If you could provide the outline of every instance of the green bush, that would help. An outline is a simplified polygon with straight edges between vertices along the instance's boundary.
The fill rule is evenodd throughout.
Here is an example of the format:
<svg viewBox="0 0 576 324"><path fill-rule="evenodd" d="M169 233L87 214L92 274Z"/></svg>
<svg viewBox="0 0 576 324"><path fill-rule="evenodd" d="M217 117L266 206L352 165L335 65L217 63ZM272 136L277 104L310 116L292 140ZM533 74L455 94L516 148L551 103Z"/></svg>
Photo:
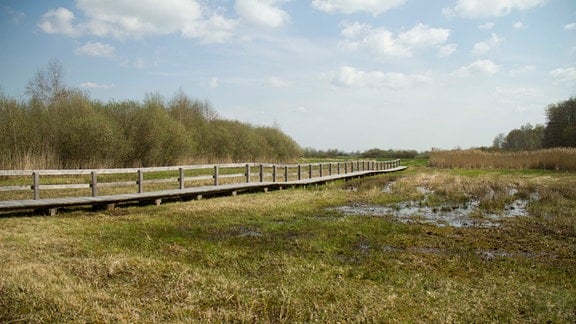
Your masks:
<svg viewBox="0 0 576 324"><path fill-rule="evenodd" d="M181 90L167 103L158 94L147 94L143 103L135 101L110 102L106 103L91 99L87 94L76 89L66 89L53 99L41 101L33 97L26 102L19 102L0 94L0 155L0 168L8 169L59 168L94 168L144 166L157 166L204 162L279 161L294 161L300 157L301 151L295 141L275 127L257 127L246 123L221 119L208 102L189 99Z"/></svg>

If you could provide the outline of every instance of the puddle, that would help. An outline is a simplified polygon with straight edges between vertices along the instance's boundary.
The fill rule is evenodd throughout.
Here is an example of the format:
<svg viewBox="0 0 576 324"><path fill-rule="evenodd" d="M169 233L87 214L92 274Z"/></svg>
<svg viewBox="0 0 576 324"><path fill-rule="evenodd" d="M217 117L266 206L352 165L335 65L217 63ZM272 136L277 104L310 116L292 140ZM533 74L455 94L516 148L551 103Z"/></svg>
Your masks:
<svg viewBox="0 0 576 324"><path fill-rule="evenodd" d="M405 202L384 206L380 205L360 204L347 205L329 209L339 211L346 216L387 216L404 223L420 223L431 224L442 227L449 226L458 228L471 227L496 227L501 226L502 220L509 217L522 217L528 215L528 208L531 201L536 201L540 199L538 192L531 193L527 199L519 198L506 205L501 213L496 214L485 212L479 208L480 199L472 199L465 203L459 204L446 203L435 207L428 206L427 200L435 191L426 186L416 186L416 191L423 196L422 200ZM385 184L381 191L385 193L393 193L396 182L392 181ZM514 187L508 187L505 192L512 197L518 196L519 190ZM490 200L495 198L496 194L492 188L481 199Z"/></svg>
<svg viewBox="0 0 576 324"><path fill-rule="evenodd" d="M389 216L403 223L420 223L436 225L440 227L449 226L457 228L478 227L497 227L501 225L503 219L509 217L520 217L529 215L527 210L530 200L518 199L505 206L501 214L486 213L479 209L480 200L471 200L463 204L445 204L433 207L424 205L425 200L421 201L413 201L403 202L387 206L364 204L356 204L337 207L330 209L340 212L346 216ZM428 189L423 188L418 190L424 193L425 191L429 193Z"/></svg>
<svg viewBox="0 0 576 324"><path fill-rule="evenodd" d="M395 185L396 181L391 181L386 184L382 190L383 193L392 193L393 191L393 186Z"/></svg>
<svg viewBox="0 0 576 324"><path fill-rule="evenodd" d="M241 226L231 229L230 234L234 236L241 237L261 237L264 235L257 229L255 229L242 226Z"/></svg>

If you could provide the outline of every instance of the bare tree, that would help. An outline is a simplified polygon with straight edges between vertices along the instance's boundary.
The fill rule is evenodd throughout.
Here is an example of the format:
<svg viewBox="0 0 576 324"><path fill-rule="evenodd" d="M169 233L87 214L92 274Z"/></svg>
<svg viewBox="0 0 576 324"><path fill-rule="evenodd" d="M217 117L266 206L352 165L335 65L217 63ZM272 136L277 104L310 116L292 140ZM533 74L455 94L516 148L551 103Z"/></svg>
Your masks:
<svg viewBox="0 0 576 324"><path fill-rule="evenodd" d="M25 93L30 96L33 100L37 100L42 103L45 107L49 105L65 95L67 89L64 80L64 72L61 63L57 60L53 58L44 69L39 69L32 80L27 83Z"/></svg>

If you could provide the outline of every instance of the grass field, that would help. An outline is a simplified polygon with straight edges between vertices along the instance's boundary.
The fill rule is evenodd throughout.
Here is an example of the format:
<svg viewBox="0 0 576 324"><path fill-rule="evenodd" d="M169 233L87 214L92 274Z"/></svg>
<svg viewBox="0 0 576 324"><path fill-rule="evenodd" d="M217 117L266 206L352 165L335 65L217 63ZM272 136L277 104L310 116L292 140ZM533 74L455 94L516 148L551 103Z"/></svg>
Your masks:
<svg viewBox="0 0 576 324"><path fill-rule="evenodd" d="M321 186L145 207L128 207L102 212L72 212L50 217L0 217L0 322L218 322L225 321L303 322L394 321L405 322L576 322L576 172L434 169L415 162L407 171ZM462 206L468 201L476 202L471 218L481 220L499 216L498 226L444 226L420 221L417 215L408 221L397 220L393 215L346 214L336 209L341 206L385 206L398 209L406 201L438 211L438 218L446 206ZM525 216L503 217L515 200L526 201Z"/></svg>

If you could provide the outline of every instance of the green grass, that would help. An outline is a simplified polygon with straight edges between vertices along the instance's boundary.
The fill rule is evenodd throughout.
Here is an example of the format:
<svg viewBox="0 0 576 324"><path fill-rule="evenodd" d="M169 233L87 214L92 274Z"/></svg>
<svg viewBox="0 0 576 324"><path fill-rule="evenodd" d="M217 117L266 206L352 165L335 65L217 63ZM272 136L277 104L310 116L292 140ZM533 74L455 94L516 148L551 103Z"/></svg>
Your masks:
<svg viewBox="0 0 576 324"><path fill-rule="evenodd" d="M456 170L442 170L416 166L403 172L307 188L144 207L127 207L99 213L72 212L50 217L0 217L0 322L219 322L223 321L324 322L370 321L375 322L575 322L576 315L576 194L574 173L508 174L489 172L472 175ZM500 228L456 228L395 222L391 217L347 216L326 208L355 203L382 204L419 198L417 187L423 185L443 192L436 199L460 199L462 192L482 194L488 188L518 187L521 192L537 189L542 199L530 206L530 216L507 219ZM382 186L395 181L393 193L382 193Z"/></svg>

